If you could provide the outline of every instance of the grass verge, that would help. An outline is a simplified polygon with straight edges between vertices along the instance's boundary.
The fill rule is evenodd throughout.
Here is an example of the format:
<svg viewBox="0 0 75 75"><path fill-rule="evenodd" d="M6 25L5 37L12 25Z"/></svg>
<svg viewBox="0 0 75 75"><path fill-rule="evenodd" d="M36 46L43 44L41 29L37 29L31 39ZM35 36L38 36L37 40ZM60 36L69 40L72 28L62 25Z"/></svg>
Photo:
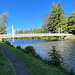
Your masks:
<svg viewBox="0 0 75 75"><path fill-rule="evenodd" d="M63 70L57 68L51 65L45 64L41 59L37 58L36 58L33 56L25 53L20 50L13 47L10 47L9 45L2 43L0 43L1 46L3 46L13 53L17 56L25 63L26 67L30 70L31 74L32 75L69 75L69 73L68 73Z"/></svg>
<svg viewBox="0 0 75 75"><path fill-rule="evenodd" d="M15 72L15 71L12 64L7 57L3 54L2 50L0 50L0 54L3 56L0 56L0 75L16 75Z"/></svg>
<svg viewBox="0 0 75 75"><path fill-rule="evenodd" d="M69 37L66 39L69 39L72 40L70 39L75 40L75 35Z"/></svg>

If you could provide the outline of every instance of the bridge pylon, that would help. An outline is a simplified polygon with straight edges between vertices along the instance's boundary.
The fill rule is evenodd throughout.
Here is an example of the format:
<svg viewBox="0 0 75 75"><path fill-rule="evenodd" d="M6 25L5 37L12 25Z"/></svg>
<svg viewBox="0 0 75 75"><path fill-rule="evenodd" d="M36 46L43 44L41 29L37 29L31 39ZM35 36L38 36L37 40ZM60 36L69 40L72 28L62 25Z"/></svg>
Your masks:
<svg viewBox="0 0 75 75"><path fill-rule="evenodd" d="M11 44L15 45L13 44L15 44L14 39L15 29L14 31L14 26L12 24L12 40Z"/></svg>

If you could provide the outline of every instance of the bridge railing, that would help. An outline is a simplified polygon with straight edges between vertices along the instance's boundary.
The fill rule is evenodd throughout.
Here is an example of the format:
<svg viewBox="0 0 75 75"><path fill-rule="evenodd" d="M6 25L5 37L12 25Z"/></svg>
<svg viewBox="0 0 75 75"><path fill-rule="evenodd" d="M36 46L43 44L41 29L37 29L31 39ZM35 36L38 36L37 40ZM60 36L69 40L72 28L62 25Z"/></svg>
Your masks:
<svg viewBox="0 0 75 75"><path fill-rule="evenodd" d="M8 34L2 34L1 33L0 38L6 38L19 37L34 37L47 36L71 36L73 34L69 34L59 33L51 33L53 34L49 33L32 33L28 34L13 34L15 35L11 34L7 35Z"/></svg>

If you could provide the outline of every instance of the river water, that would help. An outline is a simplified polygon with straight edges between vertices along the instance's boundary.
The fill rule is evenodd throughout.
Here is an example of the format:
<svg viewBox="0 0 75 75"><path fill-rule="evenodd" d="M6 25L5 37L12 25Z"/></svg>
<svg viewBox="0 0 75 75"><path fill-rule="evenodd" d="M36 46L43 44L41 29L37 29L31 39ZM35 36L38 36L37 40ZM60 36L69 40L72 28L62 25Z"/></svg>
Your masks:
<svg viewBox="0 0 75 75"><path fill-rule="evenodd" d="M69 67L69 70L72 66L74 73L75 71L75 40L71 40L59 41L53 41L39 40L25 40L15 39L15 43L17 44L14 45L15 47L19 45L23 48L26 48L24 47L31 45L29 46L33 46L38 54L44 59L48 59L49 61L50 58L48 54L48 52L50 52L52 48L52 46L56 46L56 50L60 51L60 55L64 58L65 63L67 63L64 65ZM12 42L12 39L8 39L6 40Z"/></svg>

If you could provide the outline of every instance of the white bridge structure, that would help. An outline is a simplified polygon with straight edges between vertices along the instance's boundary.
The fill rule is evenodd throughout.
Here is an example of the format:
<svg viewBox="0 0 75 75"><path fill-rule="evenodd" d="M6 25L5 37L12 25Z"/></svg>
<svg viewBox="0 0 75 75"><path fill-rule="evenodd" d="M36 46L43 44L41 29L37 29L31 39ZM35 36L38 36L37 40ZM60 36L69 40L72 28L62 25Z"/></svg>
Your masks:
<svg viewBox="0 0 75 75"><path fill-rule="evenodd" d="M60 33L31 33L29 34L13 34L15 35L11 34L2 34L1 33L0 38L12 38L15 37L13 38L24 37L35 37L48 36L72 36L72 34L68 34Z"/></svg>
<svg viewBox="0 0 75 75"><path fill-rule="evenodd" d="M12 24L12 34L0 34L0 38L13 38L13 42L14 42L14 38L23 37L35 37L48 36L70 36L74 34L72 34L60 33L34 33L22 34L15 34L15 31Z"/></svg>

